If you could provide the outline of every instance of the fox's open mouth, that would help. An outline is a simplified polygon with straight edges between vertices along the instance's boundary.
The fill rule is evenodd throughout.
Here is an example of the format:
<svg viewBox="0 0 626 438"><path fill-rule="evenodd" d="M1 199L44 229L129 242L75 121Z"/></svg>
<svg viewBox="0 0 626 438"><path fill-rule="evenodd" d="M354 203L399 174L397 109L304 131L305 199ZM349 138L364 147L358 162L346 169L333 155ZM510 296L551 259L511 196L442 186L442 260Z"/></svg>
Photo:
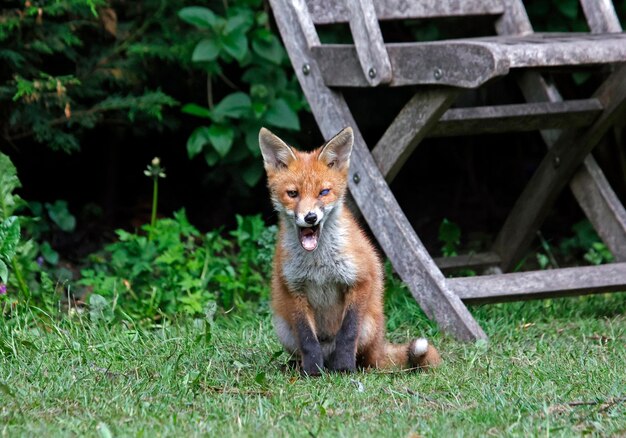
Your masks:
<svg viewBox="0 0 626 438"><path fill-rule="evenodd" d="M298 233L299 239L303 248L308 251L312 251L316 249L318 244L318 240L320 232L319 224L311 227L298 227Z"/></svg>

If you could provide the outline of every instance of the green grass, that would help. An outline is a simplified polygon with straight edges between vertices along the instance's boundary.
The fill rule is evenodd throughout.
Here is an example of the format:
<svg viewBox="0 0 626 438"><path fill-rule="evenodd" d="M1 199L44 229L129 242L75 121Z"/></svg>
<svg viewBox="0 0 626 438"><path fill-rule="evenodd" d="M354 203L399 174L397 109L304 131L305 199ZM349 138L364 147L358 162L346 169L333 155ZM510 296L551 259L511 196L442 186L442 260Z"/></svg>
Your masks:
<svg viewBox="0 0 626 438"><path fill-rule="evenodd" d="M316 379L303 378L285 364L289 361L274 337L266 308L218 317L208 338L203 322L185 322L151 330L120 324L111 326L90 324L86 315L52 321L33 310L0 322L0 436L226 436L504 436L567 436L578 435L625 436L626 427L626 383L626 294L621 294L476 307L471 309L490 336L490 343L462 344L440 335L404 291L396 290L387 302L391 339L401 340L420 334L429 335L441 350L446 364L431 373L371 372L348 375L326 375Z"/></svg>

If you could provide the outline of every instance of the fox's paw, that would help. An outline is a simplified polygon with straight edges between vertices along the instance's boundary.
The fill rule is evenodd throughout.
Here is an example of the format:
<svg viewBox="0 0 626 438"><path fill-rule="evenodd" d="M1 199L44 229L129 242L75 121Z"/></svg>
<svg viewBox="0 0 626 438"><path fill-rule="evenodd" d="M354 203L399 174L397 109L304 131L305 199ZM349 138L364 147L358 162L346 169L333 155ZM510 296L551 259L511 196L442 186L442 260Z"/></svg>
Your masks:
<svg viewBox="0 0 626 438"><path fill-rule="evenodd" d="M303 360L301 364L300 372L303 376L316 377L320 376L323 368L323 363L317 363L313 361Z"/></svg>
<svg viewBox="0 0 626 438"><path fill-rule="evenodd" d="M424 369L433 368L439 366L442 361L437 349L433 346L424 338L416 338L409 345L409 361L411 365Z"/></svg>
<svg viewBox="0 0 626 438"><path fill-rule="evenodd" d="M336 372L343 372L347 373L356 371L356 359L354 354L339 354L338 355L336 351L329 359L327 366L329 370Z"/></svg>

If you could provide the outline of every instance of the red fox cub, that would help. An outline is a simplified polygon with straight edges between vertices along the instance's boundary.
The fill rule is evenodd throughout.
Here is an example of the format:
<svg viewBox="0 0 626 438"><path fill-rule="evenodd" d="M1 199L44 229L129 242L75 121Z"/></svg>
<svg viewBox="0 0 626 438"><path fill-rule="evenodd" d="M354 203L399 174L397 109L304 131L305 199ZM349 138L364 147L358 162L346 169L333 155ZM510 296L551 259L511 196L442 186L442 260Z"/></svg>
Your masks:
<svg viewBox="0 0 626 438"><path fill-rule="evenodd" d="M318 375L325 368L331 371L355 371L357 366L378 368L397 366L407 368L417 367L424 368L438 365L441 361L437 350L424 339L416 339L407 344L393 344L386 342L383 309L383 271L381 262L374 248L344 204L347 187L349 162L353 144L353 130L348 126L320 148L308 153L295 150L265 128L261 128L259 135L260 148L263 156L271 199L280 219L273 271L272 288L273 323L280 341L288 352L298 354L302 361L302 371L308 375Z"/></svg>

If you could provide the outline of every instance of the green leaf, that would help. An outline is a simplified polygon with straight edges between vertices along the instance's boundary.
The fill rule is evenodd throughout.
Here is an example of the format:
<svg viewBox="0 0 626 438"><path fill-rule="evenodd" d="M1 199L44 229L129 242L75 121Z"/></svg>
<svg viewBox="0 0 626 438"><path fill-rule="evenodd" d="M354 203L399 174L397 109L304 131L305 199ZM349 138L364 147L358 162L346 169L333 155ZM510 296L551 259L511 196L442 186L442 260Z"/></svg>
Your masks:
<svg viewBox="0 0 626 438"><path fill-rule="evenodd" d="M294 130L300 130L300 123L297 114L287 103L284 99L280 98L274 101L269 107L264 116L264 120L270 125L277 127Z"/></svg>
<svg viewBox="0 0 626 438"><path fill-rule="evenodd" d="M256 383L263 386L267 384L267 380L265 372L260 372L256 374L255 379L254 379Z"/></svg>
<svg viewBox="0 0 626 438"><path fill-rule="evenodd" d="M213 109L213 116L215 120L219 121L226 117L239 118L247 113L251 107L251 100L249 96L242 92L237 92L229 95L222 99Z"/></svg>
<svg viewBox="0 0 626 438"><path fill-rule="evenodd" d="M442 252L445 257L448 257L456 255L458 247L460 243L461 232L460 227L456 224L444 218L439 228L438 239L443 243Z"/></svg>
<svg viewBox="0 0 626 438"><path fill-rule="evenodd" d="M461 233L460 229L458 225L444 218L439 228L439 233L438 238L442 243L451 244L456 244L460 243L460 239Z"/></svg>
<svg viewBox="0 0 626 438"><path fill-rule="evenodd" d="M214 61L219 55L221 47L219 40L216 38L205 38L196 45L194 50L192 54L192 62L207 62Z"/></svg>
<svg viewBox="0 0 626 438"><path fill-rule="evenodd" d="M222 42L224 50L235 59L240 62L244 59L248 52L247 38L244 32L234 31L234 32L227 34L222 37Z"/></svg>
<svg viewBox="0 0 626 438"><path fill-rule="evenodd" d="M17 174L15 167L7 155L0 153L0 220L7 218L12 214L16 207L17 200L19 199L17 196L12 194L13 191L21 186Z"/></svg>
<svg viewBox="0 0 626 438"><path fill-rule="evenodd" d="M0 223L0 258L4 259L5 261L10 262L15 255L20 238L20 225L17 216L11 216Z"/></svg>
<svg viewBox="0 0 626 438"><path fill-rule="evenodd" d="M205 7L192 6L194 7L186 7L180 10L178 13L179 18L186 22L199 28L212 29L214 30L217 26L219 22L218 18L212 11Z"/></svg>
<svg viewBox="0 0 626 438"><path fill-rule="evenodd" d="M208 134L209 128L207 127L197 127L190 136L187 142L187 148L188 156L190 159L194 157L200 153L203 149L206 144L210 143L209 132Z"/></svg>
<svg viewBox="0 0 626 438"><path fill-rule="evenodd" d="M250 187L254 187L259 181L263 175L264 169L261 163L261 160L255 160L248 165L243 171L241 175L245 183Z"/></svg>
<svg viewBox="0 0 626 438"><path fill-rule="evenodd" d="M246 128L245 133L245 139L246 145L251 154L255 157L259 157L261 155L259 143L259 132L260 126L254 126Z"/></svg>
<svg viewBox="0 0 626 438"><path fill-rule="evenodd" d="M232 127L226 125L214 124L208 129L207 133L211 143L216 152L222 157L226 156L230 150L232 146L234 138L234 131Z"/></svg>
<svg viewBox="0 0 626 438"><path fill-rule="evenodd" d="M205 161L209 167L211 167L215 165L219 160L219 155L212 149L207 149L204 155Z"/></svg>
<svg viewBox="0 0 626 438"><path fill-rule="evenodd" d="M2 283L6 283L8 280L8 268L6 264L1 260L0 261L0 280Z"/></svg>
<svg viewBox="0 0 626 438"><path fill-rule="evenodd" d="M182 112L188 114L193 115L199 117L207 118L211 118L211 113L210 109L201 106L193 103L191 103L183 106L181 109Z"/></svg>
<svg viewBox="0 0 626 438"><path fill-rule="evenodd" d="M43 242L40 247L40 250L42 255L46 262L51 263L49 264L55 265L57 264L59 260L59 256L58 252L54 250L48 242Z"/></svg>
<svg viewBox="0 0 626 438"><path fill-rule="evenodd" d="M228 18L226 24L224 28L224 34L229 34L234 32L241 33L246 33L250 29L254 22L252 14L245 10L241 10L237 13L238 14Z"/></svg>
<svg viewBox="0 0 626 438"><path fill-rule="evenodd" d="M252 44L252 48L254 52L262 58L267 60L279 66L283 58L284 50L278 39L274 35L270 35L271 38L268 40L257 38L253 39Z"/></svg>
<svg viewBox="0 0 626 438"><path fill-rule="evenodd" d="M91 294L89 297L89 310L90 318L91 322L96 323L100 321L108 322L112 321L114 317L112 308L110 303L102 296L98 294Z"/></svg>
<svg viewBox="0 0 626 438"><path fill-rule="evenodd" d="M76 226L76 220L74 216L70 213L68 209L68 205L67 201L62 200L58 200L53 204L46 203L45 205L48 211L49 216L54 223L62 230L66 232L70 232L74 230Z"/></svg>
<svg viewBox="0 0 626 438"><path fill-rule="evenodd" d="M556 4L561 13L568 18L573 19L577 18L578 12L578 0L559 0Z"/></svg>

